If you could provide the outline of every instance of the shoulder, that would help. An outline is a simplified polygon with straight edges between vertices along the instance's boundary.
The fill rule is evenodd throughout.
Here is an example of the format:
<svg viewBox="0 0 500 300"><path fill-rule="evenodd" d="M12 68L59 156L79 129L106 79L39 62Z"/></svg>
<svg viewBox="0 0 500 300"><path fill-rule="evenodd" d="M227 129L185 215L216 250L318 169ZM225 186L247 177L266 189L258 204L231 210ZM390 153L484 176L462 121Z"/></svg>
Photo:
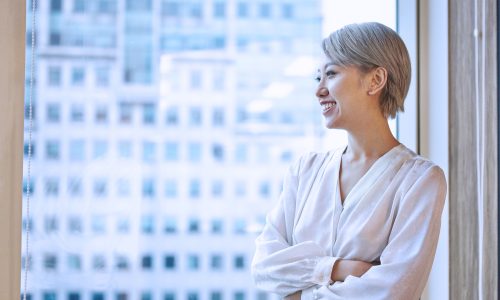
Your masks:
<svg viewBox="0 0 500 300"><path fill-rule="evenodd" d="M405 154L407 157L400 170L400 175L404 177L403 181L406 191L414 187L414 186L427 185L435 186L442 191L447 189L446 177L441 167L440 167L430 160L415 153L408 148L404 147Z"/></svg>

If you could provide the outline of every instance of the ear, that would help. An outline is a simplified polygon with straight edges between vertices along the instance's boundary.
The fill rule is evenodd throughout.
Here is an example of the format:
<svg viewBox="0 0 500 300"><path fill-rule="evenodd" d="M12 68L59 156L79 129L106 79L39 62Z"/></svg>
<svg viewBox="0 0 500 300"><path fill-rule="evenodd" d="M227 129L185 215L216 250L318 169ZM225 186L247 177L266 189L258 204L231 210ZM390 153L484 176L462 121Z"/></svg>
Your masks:
<svg viewBox="0 0 500 300"><path fill-rule="evenodd" d="M386 84L387 80L387 71L385 68L381 67L377 67L369 72L367 79L368 79L368 92L367 90L368 95L372 96L377 94L382 91Z"/></svg>

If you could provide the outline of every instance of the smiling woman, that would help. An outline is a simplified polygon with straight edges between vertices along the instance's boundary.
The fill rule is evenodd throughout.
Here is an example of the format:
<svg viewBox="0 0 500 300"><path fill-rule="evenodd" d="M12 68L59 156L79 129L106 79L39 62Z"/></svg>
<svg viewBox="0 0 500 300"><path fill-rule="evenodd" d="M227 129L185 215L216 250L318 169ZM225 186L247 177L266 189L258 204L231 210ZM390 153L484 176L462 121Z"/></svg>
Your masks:
<svg viewBox="0 0 500 300"><path fill-rule="evenodd" d="M403 42L393 30L379 23L362 23L348 25L336 31L323 41L324 61L319 70L317 95L328 128L344 129L349 137L347 145L325 153L315 152L304 155L290 168L285 178L283 190L278 204L267 216L265 228L256 241L256 251L252 265L254 280L260 288L291 298L318 299L419 299L429 276L437 244L442 213L447 187L443 171L432 162L418 155L396 140L389 128L387 118L403 110L403 104L410 82L410 66L408 53Z"/></svg>

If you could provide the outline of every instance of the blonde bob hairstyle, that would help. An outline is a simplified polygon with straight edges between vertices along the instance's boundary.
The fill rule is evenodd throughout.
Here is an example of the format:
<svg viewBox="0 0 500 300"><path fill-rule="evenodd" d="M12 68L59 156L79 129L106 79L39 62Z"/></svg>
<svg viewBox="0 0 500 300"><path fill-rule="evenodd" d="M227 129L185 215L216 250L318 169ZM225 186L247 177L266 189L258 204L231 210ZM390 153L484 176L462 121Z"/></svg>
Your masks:
<svg viewBox="0 0 500 300"><path fill-rule="evenodd" d="M386 84L382 92L380 100L380 107L381 111L386 118L394 118L398 111L404 111L404 100L408 92L411 78L411 65L409 55L405 44L396 32L390 28L382 24L374 22L351 24L346 26L334 32L328 37L323 40L322 45L323 50L326 55L334 64L345 67L352 66L358 67L362 72L366 72L378 67L386 68L388 76Z"/></svg>

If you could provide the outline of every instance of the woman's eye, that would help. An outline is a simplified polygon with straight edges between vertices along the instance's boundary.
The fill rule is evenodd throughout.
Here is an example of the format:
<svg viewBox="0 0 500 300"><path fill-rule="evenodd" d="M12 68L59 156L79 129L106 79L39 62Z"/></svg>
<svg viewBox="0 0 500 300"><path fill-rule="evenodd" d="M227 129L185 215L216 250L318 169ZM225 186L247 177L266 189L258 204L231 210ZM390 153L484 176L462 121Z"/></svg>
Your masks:
<svg viewBox="0 0 500 300"><path fill-rule="evenodd" d="M326 76L330 77L331 76L335 76L336 74L337 73L331 70L327 71L326 72Z"/></svg>

